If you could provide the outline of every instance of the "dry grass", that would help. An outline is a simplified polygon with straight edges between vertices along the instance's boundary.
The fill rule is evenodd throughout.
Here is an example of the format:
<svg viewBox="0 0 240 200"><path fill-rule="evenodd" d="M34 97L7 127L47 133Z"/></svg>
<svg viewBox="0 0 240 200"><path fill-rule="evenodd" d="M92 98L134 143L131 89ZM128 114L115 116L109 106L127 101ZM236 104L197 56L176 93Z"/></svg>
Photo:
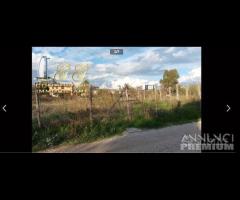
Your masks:
<svg viewBox="0 0 240 200"><path fill-rule="evenodd" d="M40 98L41 116L46 116L57 113L62 114L66 112L76 112L87 111L89 107L89 101L87 97L72 96L62 97L57 97L59 98L43 95ZM112 94L108 93L110 94L97 95L93 97L93 110L96 112L93 114L97 115L101 112L105 113L113 106L113 111L125 109L126 105L126 100L125 96L121 97L118 103L119 98L119 94ZM162 102L167 102L175 106L177 103L176 97L167 97L165 96L160 98L160 94L157 94L156 98L154 92L146 92L144 97L143 92L140 93L138 97L137 92L131 92L129 99L133 99L136 101L130 101L130 106L146 103L158 104ZM187 98L184 96L180 96L179 99L183 105L184 104L190 102L199 100L199 97L191 96ZM35 98L33 95L32 100L32 118L35 119L36 117L36 105Z"/></svg>
<svg viewBox="0 0 240 200"><path fill-rule="evenodd" d="M148 90L145 94L145 101L143 91L138 95L136 91L129 91L130 96L129 99L134 101L129 102L130 106L131 120L129 121L127 116L126 103L124 95L120 98L118 93L113 94L106 92L93 96L93 105L92 109L93 113L93 124L90 124L89 117L89 101L87 97L72 96L67 96L63 98L57 98L41 95L40 98L40 106L42 126L41 128L37 128L36 117L36 113L35 96L32 97L33 140L33 149L34 151L42 149L68 141L87 142L121 133L126 127L148 127L163 126L169 123L175 123L193 120L200 117L200 108L199 99L196 97L189 97L188 99L184 96L180 96L181 104L179 104L175 97L170 98L165 96L161 98L159 94L155 96L154 92Z"/></svg>

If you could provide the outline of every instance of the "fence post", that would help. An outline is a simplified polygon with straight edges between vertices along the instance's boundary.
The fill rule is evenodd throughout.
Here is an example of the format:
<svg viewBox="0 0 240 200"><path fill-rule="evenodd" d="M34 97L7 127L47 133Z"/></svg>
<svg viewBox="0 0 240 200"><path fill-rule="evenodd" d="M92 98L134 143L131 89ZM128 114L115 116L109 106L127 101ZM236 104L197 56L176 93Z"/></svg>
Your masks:
<svg viewBox="0 0 240 200"><path fill-rule="evenodd" d="M155 102L157 100L157 96L155 95L157 95L156 90L156 86L154 86L154 94Z"/></svg>
<svg viewBox="0 0 240 200"><path fill-rule="evenodd" d="M169 95L171 101L172 98L171 87L169 87Z"/></svg>
<svg viewBox="0 0 240 200"><path fill-rule="evenodd" d="M144 102L145 100L145 88L144 90Z"/></svg>
<svg viewBox="0 0 240 200"><path fill-rule="evenodd" d="M159 88L159 92L160 102L162 100L162 96L161 87Z"/></svg>
<svg viewBox="0 0 240 200"><path fill-rule="evenodd" d="M154 90L155 104L155 111L157 114L157 95L156 86L154 86Z"/></svg>
<svg viewBox="0 0 240 200"><path fill-rule="evenodd" d="M35 85L35 90L36 104L37 115L38 127L41 128L40 113L40 104L39 100L40 102L37 90L36 83Z"/></svg>
<svg viewBox="0 0 240 200"><path fill-rule="evenodd" d="M188 93L188 89L189 89L187 85L186 87L186 98L188 99L189 94Z"/></svg>
<svg viewBox="0 0 240 200"><path fill-rule="evenodd" d="M127 104L127 110L128 120L130 120L130 111L129 107L128 94L128 90L126 86L125 88L125 92Z"/></svg>
<svg viewBox="0 0 240 200"><path fill-rule="evenodd" d="M179 84L176 84L176 98L179 102Z"/></svg>
<svg viewBox="0 0 240 200"><path fill-rule="evenodd" d="M92 87L90 83L89 85L89 115L91 126L92 126L93 117L92 114Z"/></svg>
<svg viewBox="0 0 240 200"><path fill-rule="evenodd" d="M199 99L201 99L201 85L199 83L198 87L198 91Z"/></svg>

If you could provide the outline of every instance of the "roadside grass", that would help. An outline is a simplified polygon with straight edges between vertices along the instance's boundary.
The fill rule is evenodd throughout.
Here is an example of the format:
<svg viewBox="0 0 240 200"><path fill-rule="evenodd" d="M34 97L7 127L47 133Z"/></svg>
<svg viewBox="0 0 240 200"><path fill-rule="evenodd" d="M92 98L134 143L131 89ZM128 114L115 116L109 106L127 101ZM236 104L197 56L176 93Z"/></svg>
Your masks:
<svg viewBox="0 0 240 200"><path fill-rule="evenodd" d="M87 110L73 112L68 111L59 113L52 113L42 117L42 127L38 128L36 119L32 119L32 148L33 152L43 150L57 145L69 143L83 143L90 142L113 136L114 135L120 134L129 127L142 128L154 128L190 122L198 120L201 116L200 101L195 101L182 103L182 105L178 105L177 102L160 102L156 104L153 102L145 102L133 105L132 110L131 120L127 120L125 109L114 112L112 117L106 117L105 111L101 110L95 110L94 113L103 113L102 118L101 115L94 119L91 125L88 118L89 115Z"/></svg>
<svg viewBox="0 0 240 200"><path fill-rule="evenodd" d="M194 121L198 120L201 116L200 102L198 101L193 101L195 102L187 103L179 107L174 107L176 108L171 109L169 105L163 103L161 108L156 111L152 109L153 110L148 111L149 113L148 112L149 118L144 118L140 116L142 115L135 116L131 123L130 124L131 127L140 128L151 128L164 127L166 126L180 124Z"/></svg>

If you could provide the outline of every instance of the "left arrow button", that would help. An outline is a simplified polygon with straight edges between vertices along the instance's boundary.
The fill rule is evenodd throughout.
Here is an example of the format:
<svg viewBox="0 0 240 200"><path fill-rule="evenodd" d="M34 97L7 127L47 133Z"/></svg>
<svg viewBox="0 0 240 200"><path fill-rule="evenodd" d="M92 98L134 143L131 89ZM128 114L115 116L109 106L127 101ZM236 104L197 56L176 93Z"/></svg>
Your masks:
<svg viewBox="0 0 240 200"><path fill-rule="evenodd" d="M7 112L6 107L6 106L5 104L2 108L4 112Z"/></svg>

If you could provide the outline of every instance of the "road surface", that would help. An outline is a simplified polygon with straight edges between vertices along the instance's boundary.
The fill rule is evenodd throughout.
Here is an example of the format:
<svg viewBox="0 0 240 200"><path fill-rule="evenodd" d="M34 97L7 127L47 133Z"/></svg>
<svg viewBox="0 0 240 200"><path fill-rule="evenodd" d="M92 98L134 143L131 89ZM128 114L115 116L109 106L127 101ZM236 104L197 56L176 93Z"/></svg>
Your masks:
<svg viewBox="0 0 240 200"><path fill-rule="evenodd" d="M182 139L184 135L190 135L201 134L201 122L189 123L162 128L154 129L139 129L131 128L126 130L122 135L109 138L103 140L90 143L71 145L62 146L47 150L43 152L56 153L60 152L63 153L186 153L184 152L193 153L200 153L200 151L192 150L181 150L180 147Z"/></svg>

